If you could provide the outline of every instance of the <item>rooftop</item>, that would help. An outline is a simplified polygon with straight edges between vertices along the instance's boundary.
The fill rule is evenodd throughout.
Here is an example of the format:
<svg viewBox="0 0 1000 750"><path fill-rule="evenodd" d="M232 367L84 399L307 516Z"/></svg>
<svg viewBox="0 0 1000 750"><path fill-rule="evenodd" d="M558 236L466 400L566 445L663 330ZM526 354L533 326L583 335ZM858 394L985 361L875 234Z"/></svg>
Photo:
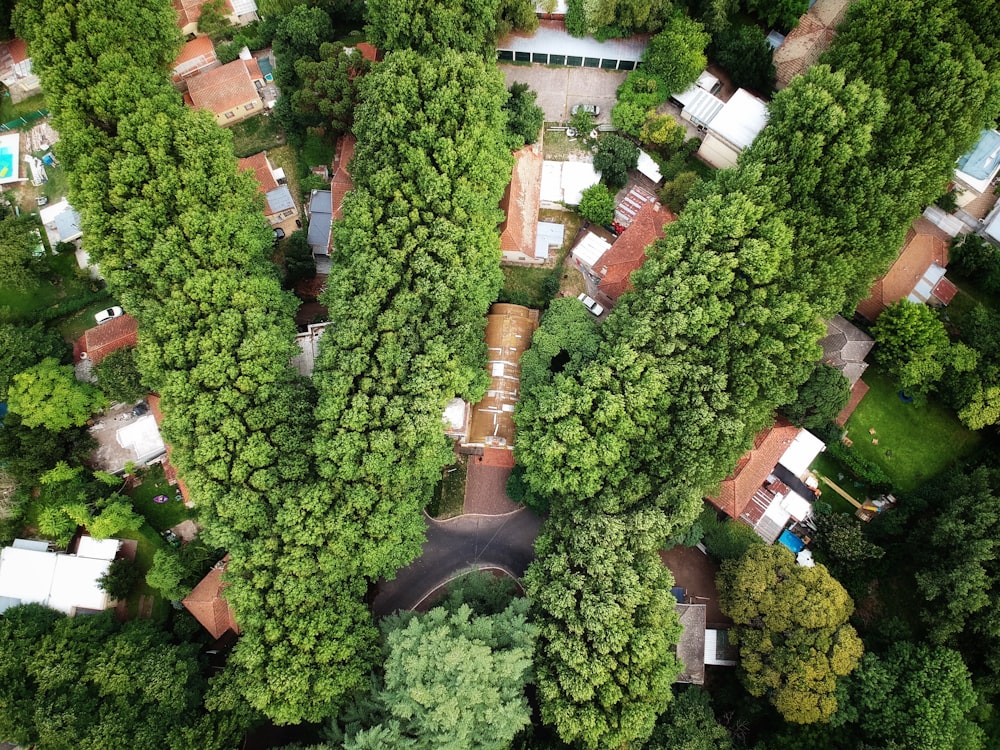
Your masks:
<svg viewBox="0 0 1000 750"><path fill-rule="evenodd" d="M353 134L345 134L339 140L337 150L335 171L331 183L332 219L337 220L342 219L343 202L348 192L354 187L352 178L349 169L355 151L357 140Z"/></svg>
<svg viewBox="0 0 1000 750"><path fill-rule="evenodd" d="M874 340L860 329L838 314L826 323L827 335L819 342L823 350L823 362L838 369L849 381L852 387L858 381L868 365L864 360L874 345Z"/></svg>
<svg viewBox="0 0 1000 750"><path fill-rule="evenodd" d="M83 358L84 353L95 365L100 363L105 357L119 349L136 346L138 337L138 321L130 315L126 314L87 330L74 346L74 359L78 361Z"/></svg>
<svg viewBox="0 0 1000 750"><path fill-rule="evenodd" d="M229 606L222 594L226 585L222 579L230 558L227 554L221 561L217 563L181 603L216 640L230 630L238 634L240 631Z"/></svg>
<svg viewBox="0 0 1000 750"><path fill-rule="evenodd" d="M957 162L956 179L980 193L985 192L1000 170L1000 132L993 130L982 130L979 140L971 151L961 157Z"/></svg>
<svg viewBox="0 0 1000 750"><path fill-rule="evenodd" d="M314 254L328 255L330 250L330 243L332 220L332 192L327 190L317 190L312 192L309 205L307 240Z"/></svg>
<svg viewBox="0 0 1000 750"><path fill-rule="evenodd" d="M260 101L260 96L254 82L254 73L258 79L262 79L256 61L238 59L232 62L201 74L188 82L188 93L195 108L210 110L213 114L220 115L234 108L252 101Z"/></svg>
<svg viewBox="0 0 1000 750"><path fill-rule="evenodd" d="M648 43L649 35L639 34L623 39L611 39L601 42L592 37L577 38L569 35L562 21L548 20L540 20L538 29L534 33L512 32L497 42L497 49L532 53L553 53L576 56L640 62Z"/></svg>
<svg viewBox="0 0 1000 750"><path fill-rule="evenodd" d="M810 66L816 63L823 52L828 49L835 35L835 29L846 15L850 0L816 0L812 7L800 17L798 25L785 37L783 42L775 51L773 56L776 72L776 86L779 90L787 86L794 77L805 72Z"/></svg>
<svg viewBox="0 0 1000 750"><path fill-rule="evenodd" d="M602 278L598 285L598 290L614 301L631 288L630 275L642 266L646 259L645 250L653 242L664 235L665 227L676 218L667 208L663 207L656 201L644 203L628 227L596 264L594 268Z"/></svg>
<svg viewBox="0 0 1000 750"><path fill-rule="evenodd" d="M539 149L531 144L513 153L515 157L511 180L506 189L500 205L505 217L501 227L501 251L520 253L534 258L538 223L538 215L540 204L540 189L543 159Z"/></svg>
<svg viewBox="0 0 1000 750"><path fill-rule="evenodd" d="M675 608L679 616L682 631L677 647L677 655L684 668L675 681L679 683L703 685L705 676L705 664L704 659L705 647L706 609L704 604L677 604Z"/></svg>
<svg viewBox="0 0 1000 750"><path fill-rule="evenodd" d="M201 58L207 58L213 60L217 60L214 43L210 37L204 36L202 37L197 37L185 43L180 53L174 63L174 68L177 69L187 63L195 61Z"/></svg>
<svg viewBox="0 0 1000 750"><path fill-rule="evenodd" d="M178 14L179 20L179 25L182 29L192 23L196 23L200 17L202 11L202 7L207 0L174 0L173 5ZM226 0L225 7L225 11L232 12L233 8L230 0Z"/></svg>
<svg viewBox="0 0 1000 750"><path fill-rule="evenodd" d="M273 175L272 167L267 157L266 150L238 160L238 169L241 171L252 171L261 191L266 193L277 188L278 184Z"/></svg>
<svg viewBox="0 0 1000 750"><path fill-rule="evenodd" d="M768 113L766 103L745 89L738 89L711 120L708 126L711 132L723 139L738 149L743 149L749 146L767 123Z"/></svg>

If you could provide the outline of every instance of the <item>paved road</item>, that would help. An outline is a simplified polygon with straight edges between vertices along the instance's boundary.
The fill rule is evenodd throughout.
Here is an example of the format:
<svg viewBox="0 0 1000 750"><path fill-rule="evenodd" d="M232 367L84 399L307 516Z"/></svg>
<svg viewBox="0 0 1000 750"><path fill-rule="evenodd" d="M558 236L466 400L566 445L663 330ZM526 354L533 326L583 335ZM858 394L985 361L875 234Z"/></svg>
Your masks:
<svg viewBox="0 0 1000 750"><path fill-rule="evenodd" d="M397 610L407 610L413 607L425 596L457 572L473 567L498 566L519 576L523 575L534 556L533 545L542 521L528 510L524 509L505 516L461 516L446 522L427 521L427 536L421 556L414 563L398 572L396 579L380 583L372 606L376 616L383 616Z"/></svg>

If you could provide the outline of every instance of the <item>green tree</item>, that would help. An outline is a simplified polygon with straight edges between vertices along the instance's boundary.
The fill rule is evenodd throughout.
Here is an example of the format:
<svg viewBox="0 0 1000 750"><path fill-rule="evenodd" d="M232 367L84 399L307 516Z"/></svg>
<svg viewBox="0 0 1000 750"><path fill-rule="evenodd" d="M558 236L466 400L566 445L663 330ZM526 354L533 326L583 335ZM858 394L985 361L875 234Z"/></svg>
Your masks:
<svg viewBox="0 0 1000 750"><path fill-rule="evenodd" d="M614 193L600 182L587 188L583 191L578 211L584 219L600 226L610 225L614 218Z"/></svg>
<svg viewBox="0 0 1000 750"><path fill-rule="evenodd" d="M36 224L30 217L24 216L19 218L11 217L0 220L0 284L15 290L26 290L38 280L38 267L32 253L39 241L33 230Z"/></svg>
<svg viewBox="0 0 1000 750"><path fill-rule="evenodd" d="M297 4L278 20L272 43L276 61L275 80L279 86L293 91L299 89L301 84L295 63L301 59L321 60L321 46L331 38L332 30L330 16L321 8L304 4Z"/></svg>
<svg viewBox="0 0 1000 750"><path fill-rule="evenodd" d="M181 600L189 594L193 586L185 583L189 576L189 572L176 551L171 549L157 549L154 554L153 563L145 578L147 584L158 590L163 597L170 600Z"/></svg>
<svg viewBox="0 0 1000 750"><path fill-rule="evenodd" d="M50 430L57 431L83 425L93 413L107 406L107 400L95 387L75 380L73 366L62 366L54 359L49 357L13 377L8 396L9 410L20 415L22 423L29 427L44 427Z"/></svg>
<svg viewBox="0 0 1000 750"><path fill-rule="evenodd" d="M678 174L672 179L665 182L659 192L659 199L676 214L680 213L688 202L690 193L701 183L701 179L695 172L687 171Z"/></svg>
<svg viewBox="0 0 1000 750"><path fill-rule="evenodd" d="M229 9L225 0L207 0L201 7L201 11L197 23L199 32L208 36L215 42L231 36L234 28L229 16Z"/></svg>
<svg viewBox="0 0 1000 750"><path fill-rule="evenodd" d="M286 273L283 285L287 288L293 288L300 280L315 278L317 272L315 258L308 243L306 230L300 230L292 233L285 245L285 267Z"/></svg>
<svg viewBox="0 0 1000 750"><path fill-rule="evenodd" d="M684 142L686 131L674 118L667 115L654 115L646 120L639 133L639 139L643 144L651 147L665 156L669 155L678 149Z"/></svg>
<svg viewBox="0 0 1000 750"><path fill-rule="evenodd" d="M772 58L772 49L764 33L758 26L742 24L730 24L713 39L713 59L728 72L734 86L747 88L766 95L772 91L775 81L776 73Z"/></svg>
<svg viewBox="0 0 1000 750"><path fill-rule="evenodd" d="M666 0L657 0L645 3L628 0L624 2L614 2L610 0L601 0L589 3L582 0L569 0L566 21L568 31L575 36L595 35L600 39L618 36L623 37L639 32L654 32L660 29L669 18L674 10L674 5Z"/></svg>
<svg viewBox="0 0 1000 750"><path fill-rule="evenodd" d="M55 330L46 328L40 324L30 325L0 321L0 401L6 401L9 386L14 375L32 366L47 357L59 360L67 353L67 346Z"/></svg>
<svg viewBox="0 0 1000 750"><path fill-rule="evenodd" d="M884 655L869 653L865 655L859 668L849 680L852 712L869 742L890 744L897 747L948 750L959 747L972 749L984 747L982 733L968 720L968 714L978 701L968 670L959 653L946 648L915 644L903 641L895 643Z"/></svg>
<svg viewBox="0 0 1000 750"><path fill-rule="evenodd" d="M649 742L645 747L649 750L732 750L735 746L732 738L728 731L718 723L713 712L708 692L694 686L679 690L677 695L659 721Z"/></svg>
<svg viewBox="0 0 1000 750"><path fill-rule="evenodd" d="M103 359L97 366L98 385L101 390L110 400L125 403L137 401L148 393L148 389L144 388L141 381L141 375L138 369L134 348L123 348L111 353Z"/></svg>
<svg viewBox="0 0 1000 750"><path fill-rule="evenodd" d="M850 383L839 370L820 361L808 378L800 387L795 401L780 407L781 411L793 424L809 429L818 429L824 427L832 421L846 405L850 397Z"/></svg>
<svg viewBox="0 0 1000 750"><path fill-rule="evenodd" d="M368 70L369 64L357 49L348 51L340 44L323 42L318 49L318 59L303 57L294 61L295 74L300 84L291 92L290 105L286 112L286 126L296 129L302 136L308 127L321 127L330 140L349 130L353 122L353 112L358 103L356 78Z"/></svg>
<svg viewBox="0 0 1000 750"><path fill-rule="evenodd" d="M888 308L882 313L873 329L879 362L895 377L903 388L922 393L932 390L943 375L951 344L945 327L935 311L926 305L903 299Z"/></svg>
<svg viewBox="0 0 1000 750"><path fill-rule="evenodd" d="M702 25L681 13L674 13L665 24L662 30L651 39L643 55L643 73L658 80L666 96L683 91L694 83L707 64L705 49L711 39Z"/></svg>
<svg viewBox="0 0 1000 750"><path fill-rule="evenodd" d="M509 89L510 97L504 105L504 109L507 114L507 129L513 139L513 145L517 148L525 144L532 144L536 142L544 122L544 112L536 103L537 93L529 89L528 85L524 83L513 83Z"/></svg>
<svg viewBox="0 0 1000 750"><path fill-rule="evenodd" d="M974 279L986 290L995 292L1000 290L1000 249L980 236L969 233L953 240L949 253L949 271L968 279Z"/></svg>
<svg viewBox="0 0 1000 750"><path fill-rule="evenodd" d="M759 16L768 26L777 26L789 30L797 26L799 17L809 9L808 0L746 0L747 9Z"/></svg>
<svg viewBox="0 0 1000 750"><path fill-rule="evenodd" d="M593 161L594 168L600 172L602 181L614 191L626 185L629 170L635 169L638 162L639 150L633 143L615 134L607 134L600 137Z"/></svg>
<svg viewBox="0 0 1000 750"><path fill-rule="evenodd" d="M98 584L112 599L121 600L126 599L140 580L141 572L134 562L126 559L116 559L112 563L108 571L98 580Z"/></svg>
<svg viewBox="0 0 1000 750"><path fill-rule="evenodd" d="M445 50L474 53L486 58L494 54L501 11L501 0L451 0L444 2L425 0L379 0L368 4L366 33L369 39L378 49L390 52L407 49L426 54L436 54Z"/></svg>
<svg viewBox="0 0 1000 750"><path fill-rule="evenodd" d="M766 696L786 721L802 724L827 721L837 709L837 680L851 673L857 666L863 650L860 639L847 621L855 607L846 592L821 564L810 568L796 566L792 552L780 546L769 547L759 545L751 547L741 559L724 561L718 578L721 610L737 623L733 633L740 649L740 678L750 694L759 697Z"/></svg>

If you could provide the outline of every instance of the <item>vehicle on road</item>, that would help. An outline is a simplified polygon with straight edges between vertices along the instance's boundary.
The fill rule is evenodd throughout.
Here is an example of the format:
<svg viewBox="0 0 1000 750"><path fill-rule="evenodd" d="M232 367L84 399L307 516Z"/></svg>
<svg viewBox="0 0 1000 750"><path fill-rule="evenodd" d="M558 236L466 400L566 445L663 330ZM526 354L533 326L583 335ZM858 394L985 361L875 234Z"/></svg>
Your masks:
<svg viewBox="0 0 1000 750"><path fill-rule="evenodd" d="M98 325L105 323L123 315L123 309L117 305L95 313L95 319Z"/></svg>
<svg viewBox="0 0 1000 750"><path fill-rule="evenodd" d="M603 314L604 310L603 306L585 293L578 294L578 299L582 302L589 312L598 317Z"/></svg>

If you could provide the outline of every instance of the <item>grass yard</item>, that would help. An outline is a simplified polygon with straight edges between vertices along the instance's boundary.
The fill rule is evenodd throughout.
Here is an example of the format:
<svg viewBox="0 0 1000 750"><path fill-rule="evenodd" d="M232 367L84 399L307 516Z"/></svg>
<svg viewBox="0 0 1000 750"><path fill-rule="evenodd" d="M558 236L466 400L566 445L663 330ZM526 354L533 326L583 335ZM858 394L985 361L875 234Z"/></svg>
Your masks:
<svg viewBox="0 0 1000 750"><path fill-rule="evenodd" d="M228 128L233 137L233 149L237 158L243 158L267 150L285 145L286 141L285 133L280 127L276 118L270 115L257 115Z"/></svg>
<svg viewBox="0 0 1000 750"><path fill-rule="evenodd" d="M288 145L275 147L268 150L268 157L273 167L283 169L285 175L289 190L295 200L299 200L301 195L299 184L299 179L296 155L292 147Z"/></svg>
<svg viewBox="0 0 1000 750"><path fill-rule="evenodd" d="M444 477L435 490L433 498L427 509L428 514L439 521L461 515L463 511L467 472L467 457L458 454L456 464L446 467Z"/></svg>
<svg viewBox="0 0 1000 750"><path fill-rule="evenodd" d="M153 598L152 617L153 621L160 621L165 619L169 611L169 604L160 596L158 592L145 582L145 575L151 568L156 550L167 548L167 544L147 522L135 531L125 531L118 534L119 538L137 540L135 562L141 573L140 581L135 587L128 599L129 617L133 618L137 616L140 599L144 596Z"/></svg>
<svg viewBox="0 0 1000 750"><path fill-rule="evenodd" d="M2 307L8 309L10 318L32 322L48 314L62 313L58 317L68 317L92 306L94 312L107 306L110 297L103 293L94 293L88 281L79 277L76 272L78 268L75 257L71 252L50 257L51 266L58 275L58 284L41 278L30 287L22 290L2 289ZM79 331L93 326L94 322L91 316L89 324ZM52 311L60 305L66 309Z"/></svg>
<svg viewBox="0 0 1000 750"><path fill-rule="evenodd" d="M563 130L548 130L547 128L559 124L555 123L546 123L542 138L543 151L544 159L551 161L569 161L571 156L589 160L592 158L590 150L581 139L570 139Z"/></svg>
<svg viewBox="0 0 1000 750"><path fill-rule="evenodd" d="M17 104L13 103L8 93L4 91L2 96L0 96L0 123L5 123L32 113L38 110L46 108L46 104L44 94L39 94L29 98Z"/></svg>
<svg viewBox="0 0 1000 750"><path fill-rule="evenodd" d="M882 467L898 491L905 492L912 491L956 461L970 454L980 442L982 436L965 428L949 408L933 399L921 406L904 403L898 395L899 389L891 379L869 368L864 379L871 389L847 423L848 436L853 442L852 450Z"/></svg>
<svg viewBox="0 0 1000 750"><path fill-rule="evenodd" d="M502 300L538 309L544 309L559 289L561 266L553 268L547 268L516 266L503 266L504 284L501 293Z"/></svg>
<svg viewBox="0 0 1000 750"><path fill-rule="evenodd" d="M316 166L326 165L332 168L333 161L336 151L335 145L329 143L314 135L307 135L304 141L299 154L300 161L304 172L308 172L311 167Z"/></svg>
<svg viewBox="0 0 1000 750"><path fill-rule="evenodd" d="M827 453L823 452L819 454L810 468L815 474L821 475L827 478L853 497L857 501L862 503L873 494L864 483L856 480L852 473L838 461ZM854 515L857 509L825 482L820 479L819 486L822 493L821 500L831 506L833 512Z"/></svg>
<svg viewBox="0 0 1000 750"><path fill-rule="evenodd" d="M162 466L157 464L148 468L142 475L142 484L132 489L130 493L135 511L142 514L155 531L163 531L185 520L194 518L194 511L185 507L183 502L176 499L178 492L177 488L167 483ZM165 503L159 504L154 502L153 498L159 495L165 495L170 499Z"/></svg>

